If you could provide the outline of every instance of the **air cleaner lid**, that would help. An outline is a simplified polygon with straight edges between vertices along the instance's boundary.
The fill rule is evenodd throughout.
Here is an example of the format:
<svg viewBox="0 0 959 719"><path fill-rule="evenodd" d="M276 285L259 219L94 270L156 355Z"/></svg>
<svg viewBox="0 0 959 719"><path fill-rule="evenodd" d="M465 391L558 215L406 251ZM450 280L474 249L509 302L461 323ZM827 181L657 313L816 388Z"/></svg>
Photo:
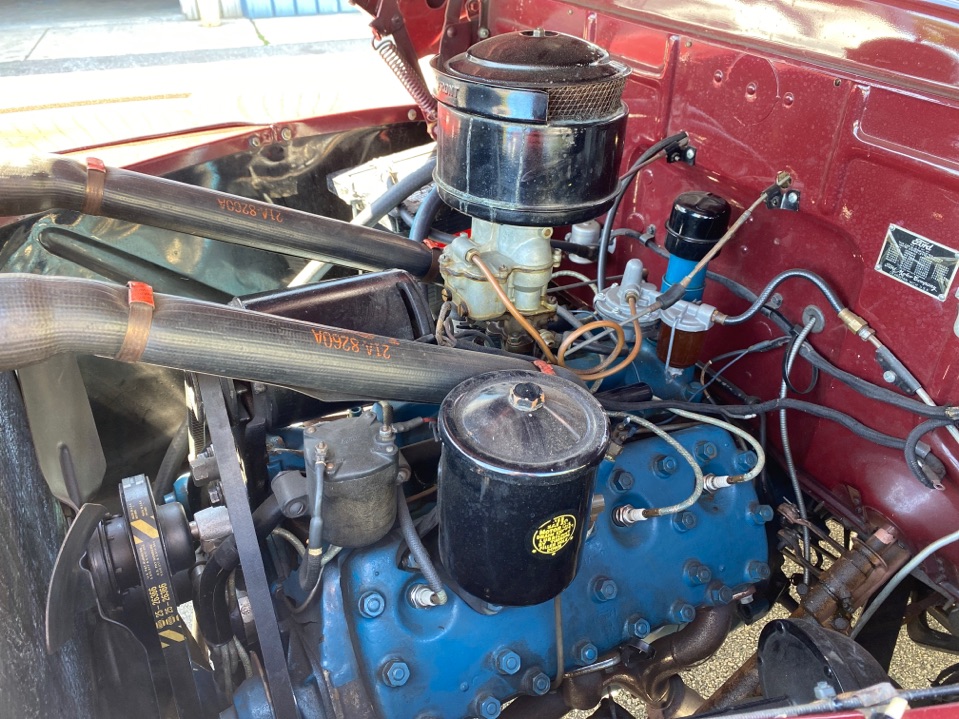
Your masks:
<svg viewBox="0 0 959 719"><path fill-rule="evenodd" d="M543 88L559 84L577 84L603 81L624 77L630 73L627 67L611 59L607 51L596 45L572 36L541 29L536 29L493 36L474 45L465 52L450 59L445 69L449 74L462 79L518 88Z"/></svg>
<svg viewBox="0 0 959 719"><path fill-rule="evenodd" d="M440 409L439 424L443 442L492 470L498 472L545 476L570 474L595 463L604 455L609 439L609 427L606 415L598 401L584 389L565 379L532 371L510 370L492 372L474 377L455 387L445 399Z"/></svg>

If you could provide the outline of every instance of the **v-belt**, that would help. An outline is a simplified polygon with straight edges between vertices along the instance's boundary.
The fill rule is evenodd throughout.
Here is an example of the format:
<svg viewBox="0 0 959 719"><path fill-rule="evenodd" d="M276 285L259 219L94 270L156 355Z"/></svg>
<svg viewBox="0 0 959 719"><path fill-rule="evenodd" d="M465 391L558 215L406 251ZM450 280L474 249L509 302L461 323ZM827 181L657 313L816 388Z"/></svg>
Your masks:
<svg viewBox="0 0 959 719"><path fill-rule="evenodd" d="M181 719L192 719L211 715L202 709L194 677L188 642L188 630L178 612L173 587L173 578L158 528L155 504L150 486L144 474L123 479L120 488L121 503L132 540L137 567L150 609L168 672L178 713Z"/></svg>
<svg viewBox="0 0 959 719"><path fill-rule="evenodd" d="M198 382L205 416L215 450L215 456L220 475L220 483L227 505L259 642L267 681L267 689L276 719L295 719L299 717L276 616L250 509L248 496L227 411L220 380L210 375L198 375Z"/></svg>

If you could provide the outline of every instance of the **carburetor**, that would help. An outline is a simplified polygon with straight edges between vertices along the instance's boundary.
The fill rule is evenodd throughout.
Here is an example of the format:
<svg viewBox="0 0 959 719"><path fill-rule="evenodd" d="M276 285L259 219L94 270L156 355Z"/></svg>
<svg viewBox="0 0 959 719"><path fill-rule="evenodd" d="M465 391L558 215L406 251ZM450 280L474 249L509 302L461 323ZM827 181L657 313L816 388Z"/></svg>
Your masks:
<svg viewBox="0 0 959 719"><path fill-rule="evenodd" d="M432 61L438 80L437 163L435 177L438 193L448 205L474 218L471 237L460 236L443 253L439 268L457 306L472 319L486 321L506 317L506 307L479 266L484 265L522 315L543 321L555 312L545 293L556 260L550 245L553 226L568 225L594 218L611 207L617 188L627 110L621 99L629 68L611 59L607 51L581 39L538 29L490 37L447 61Z"/></svg>

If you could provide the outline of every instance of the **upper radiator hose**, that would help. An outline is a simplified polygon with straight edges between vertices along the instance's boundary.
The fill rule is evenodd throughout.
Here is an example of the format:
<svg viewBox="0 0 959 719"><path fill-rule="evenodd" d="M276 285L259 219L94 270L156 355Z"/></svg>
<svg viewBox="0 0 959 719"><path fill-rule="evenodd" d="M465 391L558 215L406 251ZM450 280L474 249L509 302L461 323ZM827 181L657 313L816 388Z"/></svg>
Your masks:
<svg viewBox="0 0 959 719"><path fill-rule="evenodd" d="M147 343L140 361L172 368L326 392L344 397L439 403L455 385L474 375L498 369L531 369L527 361L344 330L191 299L155 293L155 309ZM93 280L18 274L0 274L0 371L18 368L64 352L116 357L127 331L128 319L127 288Z"/></svg>
<svg viewBox="0 0 959 719"><path fill-rule="evenodd" d="M138 223L254 248L371 271L396 268L405 270L419 278L429 278L434 272L433 252L426 247L387 232L132 171L105 167L89 160L90 169L76 160L50 155L32 157L26 161L0 160L0 215L19 215L56 209L66 209Z"/></svg>

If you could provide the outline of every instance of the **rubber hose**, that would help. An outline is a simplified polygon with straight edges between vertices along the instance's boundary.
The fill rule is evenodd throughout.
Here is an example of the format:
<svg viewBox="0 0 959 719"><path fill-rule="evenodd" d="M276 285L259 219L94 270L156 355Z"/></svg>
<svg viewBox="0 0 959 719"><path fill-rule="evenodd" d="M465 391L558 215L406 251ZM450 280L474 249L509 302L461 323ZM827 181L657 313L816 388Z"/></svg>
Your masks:
<svg viewBox="0 0 959 719"><path fill-rule="evenodd" d="M823 278L812 272L800 269L791 269L776 275L766 286L750 307L743 313L739 315L725 318L721 324L728 326L742 324L758 313L771 297L777 287L785 281L792 278L802 278L814 284L822 293L837 314L846 308Z"/></svg>
<svg viewBox="0 0 959 719"><path fill-rule="evenodd" d="M433 593L433 600L436 605L446 604L447 599L447 593L434 565L413 523L409 508L406 502L406 497L402 491L397 491L397 510L402 535L416 561L419 568Z"/></svg>
<svg viewBox="0 0 959 719"><path fill-rule="evenodd" d="M532 369L528 361L343 330L207 302L157 294L149 340L139 361L178 369L363 398L439 403L453 387L473 375L500 369ZM0 279L0 369L17 369L63 352L114 357L119 350L128 325L127 288L92 280L6 273Z"/></svg>
<svg viewBox="0 0 959 719"><path fill-rule="evenodd" d="M926 475L919 462L917 447L923 436L937 429L946 427L954 424L953 420L947 419L929 419L916 426L909 434L905 442L904 453L906 462L910 470L920 483L929 489L935 489L934 485Z"/></svg>
<svg viewBox="0 0 959 719"><path fill-rule="evenodd" d="M189 420L185 419L172 439L158 469L154 485L154 495L157 502L162 503L166 495L172 491L179 471L187 457L189 450L190 427Z"/></svg>
<svg viewBox="0 0 959 719"><path fill-rule="evenodd" d="M601 403L606 410L633 412L679 409L706 414L727 414L732 417L743 418L784 408L796 410L836 422L861 437L881 446L903 451L906 445L905 440L882 433L859 422L847 414L828 407L790 398L776 399L749 405L714 405L662 400L656 400L648 402L622 402L611 399L601 399Z"/></svg>
<svg viewBox="0 0 959 719"><path fill-rule="evenodd" d="M101 206L88 213L167 229L244 246L371 271L396 268L406 270L418 278L430 276L433 265L433 254L428 248L411 243L391 233L271 204L122 169L106 168ZM0 160L0 215L20 215L56 209L83 211L87 184L87 168L78 161L58 156L36 156L24 162Z"/></svg>
<svg viewBox="0 0 959 719"><path fill-rule="evenodd" d="M298 574L300 588L305 592L309 593L317 583L321 572L323 519L322 514L324 491L324 485L326 474L325 453L324 460L316 462L316 483L309 527L308 542L308 551L300 567Z"/></svg>
<svg viewBox="0 0 959 719"><path fill-rule="evenodd" d="M434 186L419 207L413 219L409 234L409 239L417 243L422 243L429 235L432 229L433 223L443 205L443 202L436 187Z"/></svg>
<svg viewBox="0 0 959 719"><path fill-rule="evenodd" d="M598 292L603 293L606 287L606 272L607 252L616 215L627 190L639 172L643 164L671 145L685 140L687 135L684 131L675 135L662 139L644 151L627 172L620 179L618 192L610 209L607 213L601 231L597 260L597 284Z"/></svg>
<svg viewBox="0 0 959 719"><path fill-rule="evenodd" d="M198 627L205 638L215 645L221 645L232 640L233 635L225 593L226 586L230 575L239 565L239 556L234 537L230 536L222 542L210 556L201 575L195 599L196 614ZM254 511L252 516L257 538L261 541L279 525L283 518L282 510L275 496L271 495Z"/></svg>
<svg viewBox="0 0 959 719"><path fill-rule="evenodd" d="M353 219L351 224L373 227L385 216L397 207L414 193L432 181L433 173L436 163L436 157L431 157L425 164L404 177L391 187L382 195L376 199Z"/></svg>

